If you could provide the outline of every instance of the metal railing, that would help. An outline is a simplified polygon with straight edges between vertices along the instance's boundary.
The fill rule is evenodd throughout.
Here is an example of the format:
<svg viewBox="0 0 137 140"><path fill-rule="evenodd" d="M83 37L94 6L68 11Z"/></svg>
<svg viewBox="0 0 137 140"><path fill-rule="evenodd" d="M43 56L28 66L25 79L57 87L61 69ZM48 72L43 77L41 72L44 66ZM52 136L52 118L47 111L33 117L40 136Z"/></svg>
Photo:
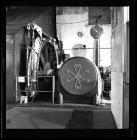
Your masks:
<svg viewBox="0 0 137 140"><path fill-rule="evenodd" d="M55 86L55 76L35 76L36 77L43 77L41 78L47 77L51 77L52 79L52 91L39 91L35 90L35 92L52 92L52 102L54 105L54 100ZM25 81L25 80L24 80L24 82L19 82L18 78L20 77L24 77L24 78L25 79L25 78L26 77L35 77L33 76L20 76L16 76L16 82L15 87L16 85L15 90L15 92L16 96L15 94L17 100L17 93L20 92L28 92L28 90L18 90L18 83L25 83Z"/></svg>

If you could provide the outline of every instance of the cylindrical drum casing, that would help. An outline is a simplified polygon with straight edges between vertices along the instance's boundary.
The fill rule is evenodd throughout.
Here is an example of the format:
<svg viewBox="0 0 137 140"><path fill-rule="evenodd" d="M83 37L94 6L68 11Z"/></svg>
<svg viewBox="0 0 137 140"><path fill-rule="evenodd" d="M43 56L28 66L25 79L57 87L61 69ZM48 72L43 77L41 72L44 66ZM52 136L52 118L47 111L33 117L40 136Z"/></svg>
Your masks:
<svg viewBox="0 0 137 140"><path fill-rule="evenodd" d="M76 97L76 96L84 99L84 97L91 97L96 96L96 95L98 91L98 75L96 67L92 62L87 59L83 57L71 57L73 58L69 58L61 67L59 71L60 89L62 94L65 95L67 94L72 96L72 95Z"/></svg>

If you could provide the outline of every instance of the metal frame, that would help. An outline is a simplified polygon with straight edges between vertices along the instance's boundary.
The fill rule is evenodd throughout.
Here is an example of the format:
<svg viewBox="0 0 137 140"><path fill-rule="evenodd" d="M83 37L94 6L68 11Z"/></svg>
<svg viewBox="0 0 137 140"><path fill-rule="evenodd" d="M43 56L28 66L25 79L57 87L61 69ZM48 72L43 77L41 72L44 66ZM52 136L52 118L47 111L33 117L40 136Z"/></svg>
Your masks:
<svg viewBox="0 0 137 140"><path fill-rule="evenodd" d="M51 77L52 79L52 91L34 91L37 92L52 92L52 102L54 105L54 99L55 85L55 76L35 76L36 77ZM25 90L18 90L18 86L19 80L18 82L18 77L21 77L19 76L16 76L16 82L15 93L16 95L15 96L17 100L17 92L21 92L19 91L24 92L28 92ZM33 76L21 76L22 77L35 77Z"/></svg>

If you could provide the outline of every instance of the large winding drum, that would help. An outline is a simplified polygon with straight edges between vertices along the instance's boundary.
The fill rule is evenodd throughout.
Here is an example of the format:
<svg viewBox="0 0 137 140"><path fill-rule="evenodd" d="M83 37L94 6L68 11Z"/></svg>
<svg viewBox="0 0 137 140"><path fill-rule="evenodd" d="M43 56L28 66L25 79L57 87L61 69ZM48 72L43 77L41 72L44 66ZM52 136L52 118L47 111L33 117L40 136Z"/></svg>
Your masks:
<svg viewBox="0 0 137 140"><path fill-rule="evenodd" d="M60 87L61 87L60 89L63 96L66 96L66 94L73 95L73 97L80 96L84 98L85 97L92 97L97 95L98 91L98 71L96 66L92 62L87 59L83 57L73 57L69 59L68 59L61 67L59 71ZM77 100L79 100L78 98Z"/></svg>

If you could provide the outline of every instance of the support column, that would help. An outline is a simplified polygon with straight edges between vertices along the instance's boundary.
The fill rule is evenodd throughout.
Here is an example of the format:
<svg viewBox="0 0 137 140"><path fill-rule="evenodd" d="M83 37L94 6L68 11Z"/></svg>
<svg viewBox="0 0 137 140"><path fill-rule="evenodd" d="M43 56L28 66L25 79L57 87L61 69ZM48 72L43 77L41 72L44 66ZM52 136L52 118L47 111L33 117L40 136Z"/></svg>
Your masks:
<svg viewBox="0 0 137 140"><path fill-rule="evenodd" d="M95 61L94 61L97 67L101 66L100 65L100 40L99 39L95 39L95 47L94 48L95 52L94 50L95 54L94 52Z"/></svg>

